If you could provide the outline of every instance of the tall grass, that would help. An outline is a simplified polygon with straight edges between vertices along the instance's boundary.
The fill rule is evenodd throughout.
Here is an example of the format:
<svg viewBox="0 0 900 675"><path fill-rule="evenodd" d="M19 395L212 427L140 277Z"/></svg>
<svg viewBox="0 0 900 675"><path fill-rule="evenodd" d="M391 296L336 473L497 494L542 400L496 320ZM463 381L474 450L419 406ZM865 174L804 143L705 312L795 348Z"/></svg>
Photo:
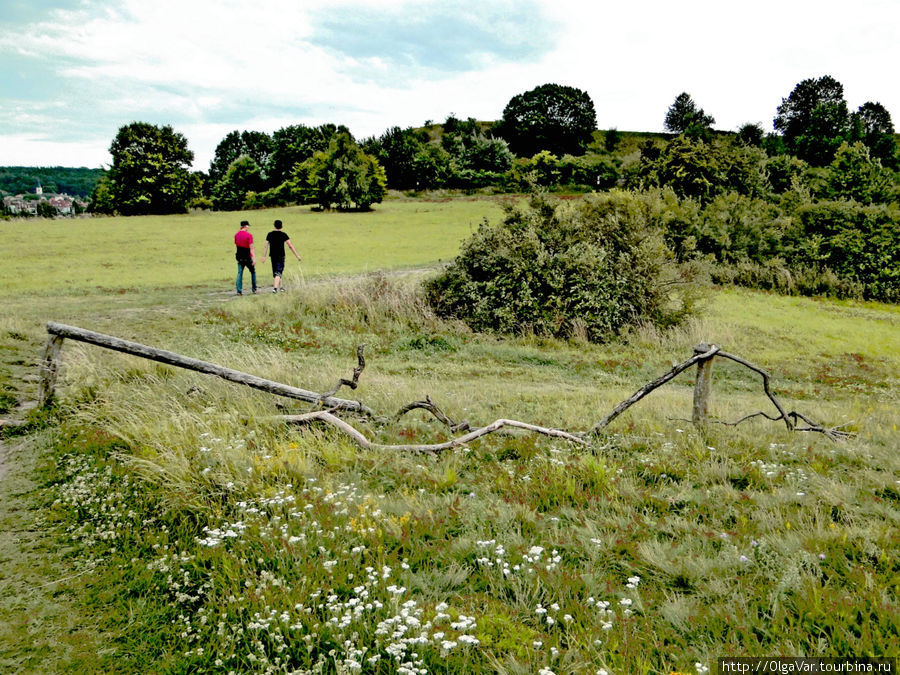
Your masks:
<svg viewBox="0 0 900 675"><path fill-rule="evenodd" d="M687 423L692 382L684 375L628 412L586 450L539 437L498 435L435 457L361 450L328 428L286 428L273 397L200 376L85 347L65 346L62 436L52 516L97 570L72 584L109 617L125 615L114 654L98 655L97 670L201 672L368 672L635 673L702 672L720 655L887 655L897 647L900 462L896 453L900 352L894 307L806 300L739 291L716 292L706 317L674 332L634 331L627 344L597 345L522 337L501 340L436 320L422 303L412 279L375 277L344 284L296 284L289 294L216 304L156 337L164 347L307 388L326 390L355 366L355 345L365 342L367 365L354 396L387 415L427 393L452 417L481 424L502 416L571 429L586 429L639 386L687 356L698 341L712 341L767 368L782 398L823 423L852 422L859 436L841 445L761 420L698 431ZM767 405L757 378L733 366L716 364L714 415L730 420ZM356 422L369 437L388 441L446 438L448 429L421 412L382 425Z"/></svg>

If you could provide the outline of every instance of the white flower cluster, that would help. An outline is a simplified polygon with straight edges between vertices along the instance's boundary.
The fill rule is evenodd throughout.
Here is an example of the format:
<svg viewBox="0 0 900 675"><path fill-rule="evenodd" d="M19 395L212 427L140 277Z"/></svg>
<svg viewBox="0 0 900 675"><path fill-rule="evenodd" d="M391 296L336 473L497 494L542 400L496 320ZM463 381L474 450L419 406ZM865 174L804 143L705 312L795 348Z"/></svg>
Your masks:
<svg viewBox="0 0 900 675"><path fill-rule="evenodd" d="M152 519L139 522L137 515L130 506L135 496L135 489L128 475L116 476L109 465L101 469L94 466L89 458L83 455L67 454L59 460L59 468L64 478L56 487L56 498L52 506L78 515L78 524L69 527L67 533L72 539L81 542L87 550L98 544L107 544L114 552L116 541L135 528L140 528L152 524Z"/></svg>
<svg viewBox="0 0 900 675"><path fill-rule="evenodd" d="M490 555L482 555L475 558L475 562L483 567L500 569L505 577L521 571L528 573L534 573L537 568L542 567L547 571L552 571L558 567L563 558L555 548L548 557L544 558L545 548L538 546L531 546L528 551L521 555L521 562L514 564L505 559L507 552L503 545L497 545L494 539L474 542L477 548L494 548Z"/></svg>

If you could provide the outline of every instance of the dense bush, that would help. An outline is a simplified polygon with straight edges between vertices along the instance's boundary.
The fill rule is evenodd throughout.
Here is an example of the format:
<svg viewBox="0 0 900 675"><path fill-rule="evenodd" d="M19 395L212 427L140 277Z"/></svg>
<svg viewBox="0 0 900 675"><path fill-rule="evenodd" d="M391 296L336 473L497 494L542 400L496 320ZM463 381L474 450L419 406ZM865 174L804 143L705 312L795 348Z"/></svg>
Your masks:
<svg viewBox="0 0 900 675"><path fill-rule="evenodd" d="M635 324L648 323L663 327L673 325L690 313L694 304L694 288L665 243L661 230L653 224L652 206L643 195L620 191L591 195L576 203L553 204L544 197L534 197L527 208L510 208L502 224L485 223L463 246L462 251L445 272L426 284L426 296L438 315L460 318L475 330L560 336L581 335L592 341L603 341Z"/></svg>
<svg viewBox="0 0 900 675"><path fill-rule="evenodd" d="M853 201L811 203L797 210L794 230L788 234L785 247L793 264L831 270L841 279L859 283L864 297L892 302L900 302L900 211L896 204L863 205Z"/></svg>
<svg viewBox="0 0 900 675"><path fill-rule="evenodd" d="M828 188L829 196L840 199L850 199L865 204L880 203L890 200L894 189L892 177L892 172L882 167L880 161L872 159L868 148L861 141L851 144L844 143L838 150L828 172Z"/></svg>
<svg viewBox="0 0 900 675"><path fill-rule="evenodd" d="M735 192L752 197L760 197L770 191L766 171L766 156L763 150L740 143L694 140L682 134L661 148L650 145L642 149L641 161L631 182L636 186L650 186L669 187L682 197L698 199L705 204L725 192Z"/></svg>

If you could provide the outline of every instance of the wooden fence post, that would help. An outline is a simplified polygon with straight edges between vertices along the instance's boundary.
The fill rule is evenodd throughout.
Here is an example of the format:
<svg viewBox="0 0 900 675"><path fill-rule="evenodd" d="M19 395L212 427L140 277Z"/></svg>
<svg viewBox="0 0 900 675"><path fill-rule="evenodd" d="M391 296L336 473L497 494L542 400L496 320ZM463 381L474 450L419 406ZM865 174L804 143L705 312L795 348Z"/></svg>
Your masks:
<svg viewBox="0 0 900 675"><path fill-rule="evenodd" d="M697 372L694 392L692 412L692 423L697 426L703 426L707 423L709 400L711 393L713 356L697 362ZM714 347L706 343L701 343L694 347L695 355L707 353Z"/></svg>
<svg viewBox="0 0 900 675"><path fill-rule="evenodd" d="M59 364L58 356L65 338L54 334L49 334L41 357L40 366L40 386L38 400L39 407L46 407L51 403L55 393L55 386Z"/></svg>

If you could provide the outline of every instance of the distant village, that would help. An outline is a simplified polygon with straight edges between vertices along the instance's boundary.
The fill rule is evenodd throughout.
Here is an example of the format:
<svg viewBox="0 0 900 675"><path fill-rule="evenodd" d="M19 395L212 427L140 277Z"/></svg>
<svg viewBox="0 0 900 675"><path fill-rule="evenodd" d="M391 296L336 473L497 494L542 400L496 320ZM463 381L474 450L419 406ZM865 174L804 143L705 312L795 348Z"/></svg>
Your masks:
<svg viewBox="0 0 900 675"><path fill-rule="evenodd" d="M64 193L44 193L42 186L37 185L34 193L20 194L3 197L3 205L4 213L13 216L73 216L87 211L87 202Z"/></svg>

